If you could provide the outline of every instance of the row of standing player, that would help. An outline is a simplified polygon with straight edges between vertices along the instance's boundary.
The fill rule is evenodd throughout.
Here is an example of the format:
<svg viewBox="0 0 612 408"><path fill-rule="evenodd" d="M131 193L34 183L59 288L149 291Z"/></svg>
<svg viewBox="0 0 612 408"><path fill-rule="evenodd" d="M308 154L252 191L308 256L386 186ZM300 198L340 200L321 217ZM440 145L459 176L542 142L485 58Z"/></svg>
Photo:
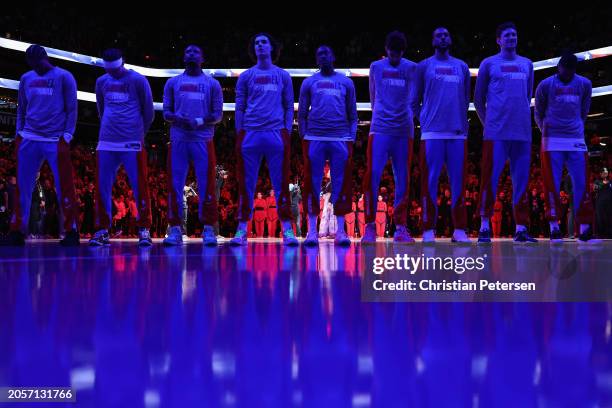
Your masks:
<svg viewBox="0 0 612 408"><path fill-rule="evenodd" d="M386 58L372 63L370 70L370 96L373 113L367 152L367 169L364 180L366 228L362 243L376 242L376 200L380 179L387 160L391 158L396 188L394 206L395 242L415 242L407 230L409 168L412 160L414 128L413 115L419 118L421 127L422 199L425 244L435 242L433 229L437 213L435 193L441 168L446 165L450 180L452 197L453 242L467 244L465 207L462 196L467 148L470 72L465 62L450 56L451 38L447 29L438 27L433 33L434 55L417 64L403 58L407 41L401 32L391 32L385 40ZM291 227L291 205L289 197L290 134L293 118L293 91L290 74L273 64L279 53L279 47L268 33L253 35L248 49L256 65L241 74L236 85L236 152L239 193L238 227L231 245L247 244L247 224L252 215L254 191L262 159L266 157L274 190L279 192L278 211L285 245L299 244ZM517 242L536 242L526 231L528 212L526 190L529 172L531 145L530 104L533 87L533 62L517 54L517 29L511 22L498 26L496 38L501 52L484 60L480 66L473 103L484 126L479 243L490 243L489 225L499 176L506 161L510 160ZM7 243L24 244L23 219L28 217L30 196L36 172L45 158L53 171L63 207L65 235L62 245L78 245L77 211L69 149L76 122L76 85L71 73L50 64L44 48L33 44L25 54L31 68L20 80L16 144L19 199ZM97 150L96 231L90 245L108 245L112 186L118 167L123 164L135 194L138 209L139 245L152 245L149 233L151 214L148 195L144 138L155 115L149 82L143 76L124 67L121 51L111 48L102 54L107 73L96 81L96 96L101 125ZM204 226L202 236L204 245L217 245L213 227L218 218L214 187L216 162L213 142L214 126L221 120L223 101L220 83L200 69L204 59L200 47L191 44L184 51L185 72L168 80L164 90L164 119L171 124L168 166L170 198L168 208L169 229L165 245L181 245L182 193L190 162L194 165L200 192L199 217ZM309 229L304 245L318 245L316 226L324 164L329 159L332 178L332 201L339 225L344 225L344 216L351 211L351 155L357 127L355 90L351 79L334 71L334 53L329 46L320 46L315 53L319 71L301 83L298 111L299 131L303 145L305 178L303 194ZM584 125L591 98L591 82L575 73L576 57L570 54L561 57L558 74L544 80L537 88L535 118L543 134L543 165L552 241L561 242L558 225L560 177L566 163L574 183L580 240L594 242L590 225L592 214L586 183L588 175ZM337 245L351 245L343 227L334 237Z"/></svg>

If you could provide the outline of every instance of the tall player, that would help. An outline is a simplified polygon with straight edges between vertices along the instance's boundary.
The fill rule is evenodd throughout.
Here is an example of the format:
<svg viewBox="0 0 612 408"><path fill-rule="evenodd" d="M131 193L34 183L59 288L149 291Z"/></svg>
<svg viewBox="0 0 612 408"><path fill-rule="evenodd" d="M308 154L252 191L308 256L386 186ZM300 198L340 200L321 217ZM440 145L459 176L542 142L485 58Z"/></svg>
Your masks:
<svg viewBox="0 0 612 408"><path fill-rule="evenodd" d="M78 207L74 185L69 145L75 130L77 115L77 95L75 79L69 72L50 63L45 49L38 45L31 45L26 51L26 60L32 70L22 76L19 83L15 148L17 160L17 192L15 196L14 210L10 225L10 231L5 244L19 246L25 245L24 233L28 223L34 186L37 174L42 163L46 159L54 175L55 185L64 218L65 237L59 243L64 246L79 246L79 237L77 229Z"/></svg>
<svg viewBox="0 0 612 408"><path fill-rule="evenodd" d="M282 229L284 245L299 245L291 227L291 205L289 195L290 151L290 132L293 120L293 89L290 74L273 64L280 54L279 46L269 34L259 33L250 39L248 51L256 65L241 74L236 85L236 104L235 117L237 134L236 149L238 159L239 195L238 216L239 224L235 235L229 244L236 245L247 245L247 223L251 216L253 205L253 198L261 161L265 157L267 162L273 187L278 195L278 206Z"/></svg>
<svg viewBox="0 0 612 408"><path fill-rule="evenodd" d="M498 27L496 33L497 42L501 52L485 59L480 65L476 84L474 103L479 117L484 126L484 134L480 194L481 224L478 243L491 243L490 220L492 215L499 177L505 165L506 160L510 160L510 169L513 187L513 206L516 229L514 240L517 243L534 243L538 241L528 234L526 226L529 215L528 199L526 194L530 168L531 148L531 123L530 102L533 91L533 65L530 60L517 54L516 48L518 39L516 26L512 23L504 23Z"/></svg>
<svg viewBox="0 0 612 408"><path fill-rule="evenodd" d="M314 246L318 244L317 217L320 211L319 198L326 159L330 161L331 185L331 202L338 227L335 237L335 243L342 246L348 246L351 242L345 231L344 216L352 211L352 167L350 163L357 127L357 115L355 90L353 82L343 74L337 73L334 69L335 56L330 46L322 45L316 50L316 59L320 72L314 74L303 82L300 91L298 115L300 136L303 140L305 171L304 193L309 226L305 245Z"/></svg>
<svg viewBox="0 0 612 408"><path fill-rule="evenodd" d="M558 65L558 73L541 81L536 90L534 118L542 133L542 169L547 207L547 217L550 223L550 242L562 242L562 236L559 229L558 218L561 213L560 189L563 167L566 166L570 175L574 192L574 204L575 218L580 225L579 242L598 243L602 241L594 239L591 224L593 217L593 207L588 188L590 178L588 166L588 155L584 137L584 125L590 108L592 85L589 79L576 74L577 60L575 54L565 53L560 59Z"/></svg>
<svg viewBox="0 0 612 408"><path fill-rule="evenodd" d="M107 73L96 80L96 98L99 116L101 120L99 140L97 150L96 233L89 242L92 246L108 245L111 214L112 188L118 168L123 164L136 200L138 215L136 223L139 237L139 246L152 246L149 230L151 223L151 210L147 182L146 153L144 147L144 138L154 118L154 109L150 86L145 77L134 71L125 68L121 51L117 49L108 49L103 52L104 67Z"/></svg>
<svg viewBox="0 0 612 408"><path fill-rule="evenodd" d="M213 140L215 124L222 119L223 99L221 87L217 80L202 71L203 56L201 47L190 44L184 51L185 72L168 80L165 86L163 102L165 120L171 124L168 167L168 218L170 226L168 236L164 240L164 245L182 245L181 221L184 215L183 192L190 162L193 163L197 180L199 193L199 218L203 225L202 237L204 245L213 246L217 244L214 228L218 215L215 190L216 182L216 158Z"/></svg>
<svg viewBox="0 0 612 408"><path fill-rule="evenodd" d="M443 165L445 165L450 179L452 216L454 230L451 242L471 243L465 232L467 226L466 209L464 204L463 189L465 182L465 164L467 156L467 143L468 125L467 116L470 94L470 73L466 62L450 56L451 37L447 29L442 26L433 31L432 44L435 50L435 55L422 61L418 64L411 106L415 116L420 114L421 138L420 150L422 175L423 239L424 243L435 243L434 230L437 218L437 200L438 180Z"/></svg>
<svg viewBox="0 0 612 408"><path fill-rule="evenodd" d="M388 158L391 158L395 183L394 218L396 229L394 236L394 242L414 242L407 229L409 171L411 162L414 131L413 120L410 104L410 94L417 64L402 57L407 47L404 33L394 31L387 35L385 45L387 58L372 63L370 67L369 80L370 101L373 110L370 134L367 151L367 169L364 179L364 205L366 226L361 243L372 243L376 241L376 218L378 190L381 176Z"/></svg>

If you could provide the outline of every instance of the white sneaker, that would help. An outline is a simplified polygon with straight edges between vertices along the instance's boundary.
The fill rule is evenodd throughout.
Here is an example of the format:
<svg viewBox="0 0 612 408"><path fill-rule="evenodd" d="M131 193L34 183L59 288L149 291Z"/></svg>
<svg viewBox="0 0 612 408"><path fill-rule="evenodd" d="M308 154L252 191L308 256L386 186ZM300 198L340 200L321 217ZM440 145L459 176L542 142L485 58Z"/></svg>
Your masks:
<svg viewBox="0 0 612 408"><path fill-rule="evenodd" d="M468 237L464 230L462 229L458 229L454 230L453 235L451 239L451 242L461 244L471 244L472 242Z"/></svg>
<svg viewBox="0 0 612 408"><path fill-rule="evenodd" d="M369 244L372 243L376 243L376 229L375 225L371 224L366 224L365 229L364 235L361 239L361 243Z"/></svg>
<svg viewBox="0 0 612 408"><path fill-rule="evenodd" d="M181 228L180 226L171 226L168 230L166 238L164 238L163 243L164 245L169 246L178 246L183 244L183 239L182 235Z"/></svg>
<svg viewBox="0 0 612 408"><path fill-rule="evenodd" d="M202 235L203 244L206 246L216 246L217 244L217 238L216 238L214 230L212 226L204 226L203 230Z"/></svg>
<svg viewBox="0 0 612 408"><path fill-rule="evenodd" d="M304 243L305 246L313 247L318 245L318 235L316 231L309 231L305 240Z"/></svg>
<svg viewBox="0 0 612 408"><path fill-rule="evenodd" d="M435 244L435 234L433 229L428 229L430 230L426 230L423 234L423 238L422 240L423 244L428 245Z"/></svg>
<svg viewBox="0 0 612 408"><path fill-rule="evenodd" d="M334 241L336 245L347 247L350 246L351 242L345 231L342 229L340 229L336 232Z"/></svg>

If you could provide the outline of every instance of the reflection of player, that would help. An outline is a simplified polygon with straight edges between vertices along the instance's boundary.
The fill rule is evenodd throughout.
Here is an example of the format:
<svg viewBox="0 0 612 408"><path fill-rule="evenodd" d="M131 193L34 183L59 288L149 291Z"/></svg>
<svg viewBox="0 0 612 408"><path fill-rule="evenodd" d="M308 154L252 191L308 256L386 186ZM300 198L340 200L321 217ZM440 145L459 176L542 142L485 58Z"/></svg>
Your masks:
<svg viewBox="0 0 612 408"><path fill-rule="evenodd" d="M452 194L451 205L454 230L451 242L471 243L465 232L467 225L466 210L462 193L465 182L465 164L467 156L467 139L468 127L467 114L471 89L469 68L465 62L450 56L449 51L452 42L447 28L439 27L433 33L433 46L435 50L435 55L422 61L418 64L411 106L415 115L420 112L421 142L420 150L422 171L421 175L423 215L423 243L435 243L434 230L438 216L437 193L439 176L443 166L446 165Z"/></svg>
<svg viewBox="0 0 612 408"><path fill-rule="evenodd" d="M350 245L350 241L344 229L344 216L351 211L352 168L350 163L357 127L357 115L354 83L344 75L335 72L334 67L335 57L330 47L323 45L316 50L316 58L320 71L305 80L302 84L300 92L298 116L300 134L303 140L305 171L304 195L308 217L309 229L305 244L313 246L319 244L316 229L320 189L326 160L330 161L331 185L331 194L328 205L333 208L334 214L327 215L326 208L321 222L319 235L326 234L326 219L336 223L339 227L335 232L333 227L328 228L330 233L335 233L335 243L344 246Z"/></svg>
<svg viewBox="0 0 612 408"><path fill-rule="evenodd" d="M150 86L145 77L135 71L124 68L121 50L109 49L103 53L106 74L96 80L96 98L98 110L101 121L99 142L97 148L97 190L96 219L97 231L89 243L96 246L109 244L108 228L110 228L112 188L116 173L122 163L126 171L135 197L139 215L135 224L139 227L139 246L152 246L149 230L151 223L151 211L147 181L146 154L144 147L144 138L154 118L154 110Z"/></svg>
<svg viewBox="0 0 612 408"><path fill-rule="evenodd" d="M205 245L213 246L217 244L214 226L218 219L216 188L217 177L216 160L213 140L215 123L221 121L223 101L221 87L218 81L202 71L203 56L201 48L196 45L189 45L184 52L185 73L167 80L164 90L164 119L171 124L167 169L168 173L168 220L170 225L168 236L164 241L165 245L182 245L181 220L187 220L187 201L184 192L185 180L188 174L190 162L193 163L198 184L199 195L198 216L203 225L202 239Z"/></svg>
<svg viewBox="0 0 612 408"><path fill-rule="evenodd" d="M25 244L24 233L29 223L32 195L40 166L46 159L53 173L56 190L64 218L65 238L59 242L64 246L79 246L79 236L77 230L78 207L74 185L69 143L73 136L75 130L77 115L76 85L74 78L69 72L51 64L44 48L38 45L31 45L26 51L27 64L33 69L21 77L19 85L15 147L17 163L17 190L15 194L9 234L5 244L21 246Z"/></svg>
<svg viewBox="0 0 612 408"><path fill-rule="evenodd" d="M387 58L371 63L369 81L370 99L373 112L367 152L367 170L364 177L365 211L366 228L361 241L365 243L376 242L376 229L375 222L377 207L378 186L386 163L391 157L395 186L394 215L397 228L393 239L397 242L414 242L407 229L409 168L412 157L413 121L409 100L416 64L402 57L406 47L406 38L401 32L393 32L387 35L385 47Z"/></svg>
<svg viewBox="0 0 612 408"><path fill-rule="evenodd" d="M484 126L484 134L480 192L480 203L481 225L478 243L491 243L489 220L492 215L499 177L505 165L506 160L510 160L510 170L513 187L513 206L516 225L515 243L538 242L528 234L526 226L529 214L527 191L531 153L531 134L530 101L533 89L533 65L530 60L516 54L517 32L514 23L504 23L497 28L497 42L500 47L500 53L485 59L480 65L476 84L474 102L479 117Z"/></svg>
<svg viewBox="0 0 612 408"><path fill-rule="evenodd" d="M580 228L579 240L583 242L596 243L601 241L593 239L593 233L590 225L593 217L592 201L589 191L588 153L584 138L584 123L589 112L592 88L591 81L575 73L577 62L576 56L567 52L561 58L558 64L558 73L542 81L537 88L534 114L536 123L542 132L542 170L547 208L546 215L550 223L550 239L554 242L562 242L562 236L559 228L558 219L562 209L559 192L560 188L563 166L567 166L572 181L574 201L573 209Z"/></svg>
<svg viewBox="0 0 612 408"><path fill-rule="evenodd" d="M237 135L236 150L238 162L239 194L238 216L239 224L234 238L229 242L233 245L247 245L247 222L250 218L253 206L253 197L262 160L265 156L274 190L279 193L278 206L282 227L284 245L299 245L291 226L291 205L288 191L290 164L290 132L293 120L293 89L289 73L273 65L273 55L278 58L279 50L278 44L267 34L257 34L250 40L249 53L257 64L240 75L236 87L236 107L235 116Z"/></svg>

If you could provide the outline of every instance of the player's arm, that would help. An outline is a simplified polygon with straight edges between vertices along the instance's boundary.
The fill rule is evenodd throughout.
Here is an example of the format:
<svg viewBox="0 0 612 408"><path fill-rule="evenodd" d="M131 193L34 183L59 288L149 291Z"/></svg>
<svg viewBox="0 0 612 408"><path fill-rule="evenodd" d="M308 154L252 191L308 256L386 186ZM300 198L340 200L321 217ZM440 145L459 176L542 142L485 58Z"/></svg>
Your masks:
<svg viewBox="0 0 612 408"><path fill-rule="evenodd" d="M298 108L298 129L300 137L303 138L307 129L307 123L311 100L310 90L310 80L306 78L302 83L300 90Z"/></svg>
<svg viewBox="0 0 612 408"><path fill-rule="evenodd" d="M101 78L97 78L99 79L96 82L95 90L96 98L96 102L98 113L99 119L102 120L104 112L104 101L103 86Z"/></svg>
<svg viewBox="0 0 612 408"><path fill-rule="evenodd" d="M489 65L485 59L480 65L476 82L474 97L474 103L479 119L484 126L486 119L486 97L490 81Z"/></svg>
<svg viewBox="0 0 612 408"><path fill-rule="evenodd" d="M20 131L22 131L25 126L25 122L28 102L26 93L25 88L25 82L23 75L19 83L18 96L17 116L16 121L16 134L18 135Z"/></svg>
<svg viewBox="0 0 612 408"><path fill-rule="evenodd" d="M541 132L544 132L544 120L546 112L548 101L548 88L545 81L539 83L536 89L535 101L534 114L534 119L537 125Z"/></svg>
<svg viewBox="0 0 612 408"><path fill-rule="evenodd" d="M410 93L410 99L409 103L414 117L418 118L420 117L421 105L423 99L426 65L425 61L418 64L413 74L414 76Z"/></svg>
<svg viewBox="0 0 612 408"><path fill-rule="evenodd" d="M145 135L147 133L153 121L154 117L154 108L152 94L150 86L148 80L144 77L142 77L140 83L139 98L140 98L142 117L143 117L144 131Z"/></svg>
<svg viewBox="0 0 612 408"><path fill-rule="evenodd" d="M531 98L533 97L534 81L534 73L533 64L530 60L529 63L529 69L528 86L528 90L529 100L531 104Z"/></svg>
<svg viewBox="0 0 612 408"><path fill-rule="evenodd" d="M167 80L164 87L163 98L163 116L165 121L172 123L177 119L175 112L174 101L174 87L173 85L174 81L172 77L171 79Z"/></svg>
<svg viewBox="0 0 612 408"><path fill-rule="evenodd" d="M471 76L468 65L463 63L464 88L465 104L465 109L468 110L469 108L470 99L471 93Z"/></svg>
<svg viewBox="0 0 612 408"><path fill-rule="evenodd" d="M371 108L373 111L375 103L376 85L375 81L374 64L371 64L369 71L369 93Z"/></svg>
<svg viewBox="0 0 612 408"><path fill-rule="evenodd" d="M354 85L353 81L347 78L348 82L346 96L346 104L347 118L349 122L350 135L351 135L353 141L355 141L357 133L357 129L358 119L356 101L356 94Z"/></svg>
<svg viewBox="0 0 612 408"><path fill-rule="evenodd" d="M236 94L235 101L235 124L236 132L239 133L243 128L243 122L244 114L246 110L246 106L248 95L248 86L247 71L239 76L235 90Z"/></svg>
<svg viewBox="0 0 612 408"><path fill-rule="evenodd" d="M294 95L292 81L291 77L289 73L283 70L283 84L282 101L284 112L284 120L285 128L290 132L292 128L294 111Z"/></svg>
<svg viewBox="0 0 612 408"><path fill-rule="evenodd" d="M208 116L204 120L205 125L213 125L218 123L221 121L223 113L223 95L221 87L218 81L213 79L211 82L212 83L211 87L210 110Z"/></svg>
<svg viewBox="0 0 612 408"><path fill-rule="evenodd" d="M73 136L75 131L77 120L78 111L77 106L77 89L76 82L73 76L69 74L64 76L62 84L63 89L64 109L66 115L66 119L63 137L68 144Z"/></svg>
<svg viewBox="0 0 612 408"><path fill-rule="evenodd" d="M583 92L581 100L581 116L584 123L587 119L590 109L592 94L592 84L590 80L586 80L585 83Z"/></svg>

